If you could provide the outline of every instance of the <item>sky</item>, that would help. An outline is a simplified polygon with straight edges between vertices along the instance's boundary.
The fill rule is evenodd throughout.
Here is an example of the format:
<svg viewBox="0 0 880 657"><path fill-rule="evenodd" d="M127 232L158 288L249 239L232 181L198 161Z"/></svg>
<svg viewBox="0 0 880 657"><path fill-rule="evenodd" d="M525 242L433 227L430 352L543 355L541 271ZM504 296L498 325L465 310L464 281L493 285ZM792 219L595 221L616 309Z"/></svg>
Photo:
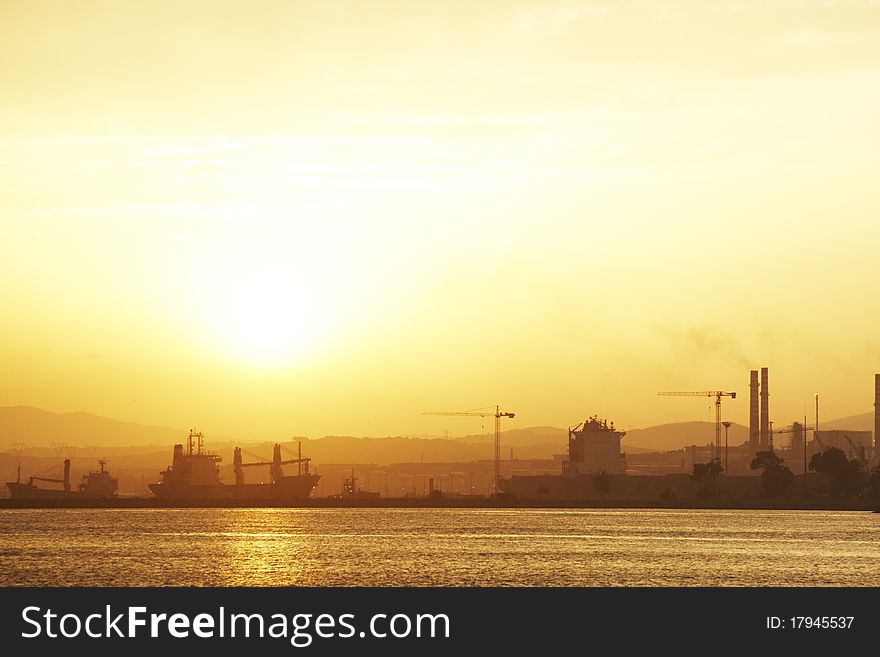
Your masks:
<svg viewBox="0 0 880 657"><path fill-rule="evenodd" d="M880 355L877 252L880 243L880 2L559 2L537 1L105 2L0 0L0 405L27 405L248 438L280 439L295 435L452 435L491 431L491 419L421 416L422 411L462 411L495 405L517 413L505 426L570 426L595 413L627 428L714 417L711 399L657 397L658 390L737 390L739 398L724 401L724 418L747 424L749 368L770 367L770 415L780 427L812 411L816 391L826 419L871 411Z"/></svg>

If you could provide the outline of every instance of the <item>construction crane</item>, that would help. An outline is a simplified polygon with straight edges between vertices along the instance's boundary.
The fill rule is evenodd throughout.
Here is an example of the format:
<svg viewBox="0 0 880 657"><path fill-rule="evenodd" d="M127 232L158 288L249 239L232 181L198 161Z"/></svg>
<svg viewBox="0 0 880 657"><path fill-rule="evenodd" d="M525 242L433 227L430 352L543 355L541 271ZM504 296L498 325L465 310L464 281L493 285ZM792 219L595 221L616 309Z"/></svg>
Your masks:
<svg viewBox="0 0 880 657"><path fill-rule="evenodd" d="M697 392L662 392L656 393L660 396L677 396L700 397L715 397L715 459L720 459L721 414L721 407L722 397L728 396L732 399L736 399L736 392L712 391L699 391Z"/></svg>
<svg viewBox="0 0 880 657"><path fill-rule="evenodd" d="M515 418L514 412L502 412L499 405L495 405L494 412L480 409L474 411L456 412L425 412L421 415L457 416L495 417L494 456L494 475L493 490L496 495L500 492L501 470L500 466L501 458L501 417ZM492 407L485 407L489 409Z"/></svg>

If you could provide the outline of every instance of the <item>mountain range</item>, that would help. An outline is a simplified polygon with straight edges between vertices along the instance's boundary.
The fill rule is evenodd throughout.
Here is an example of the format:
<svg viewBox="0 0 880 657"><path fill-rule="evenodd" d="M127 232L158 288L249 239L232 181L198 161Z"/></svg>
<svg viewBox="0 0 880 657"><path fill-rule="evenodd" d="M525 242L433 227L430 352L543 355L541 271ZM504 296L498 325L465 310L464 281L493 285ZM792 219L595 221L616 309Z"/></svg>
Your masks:
<svg viewBox="0 0 880 657"><path fill-rule="evenodd" d="M169 453L171 445L184 441L187 430L125 422L83 412L55 413L27 406L0 407L0 449L23 443L31 454L60 452L67 448L100 449L102 454ZM306 440L308 455L320 462L445 462L478 460L492 458L487 448L494 441L491 433L444 438L394 436L380 437L328 436ZM622 442L623 449L630 452L675 450L691 444L703 445L714 441L714 423L702 421L664 424L645 428L628 430ZM549 426L507 429L503 434L503 457L507 458L511 448L515 458L551 458L567 451L567 429ZM241 443L271 453L271 443L252 439L205 435L208 448L220 451ZM821 429L872 430L873 414L867 413L822 423ZM748 439L748 428L734 423L729 429L728 439L731 445L741 444Z"/></svg>

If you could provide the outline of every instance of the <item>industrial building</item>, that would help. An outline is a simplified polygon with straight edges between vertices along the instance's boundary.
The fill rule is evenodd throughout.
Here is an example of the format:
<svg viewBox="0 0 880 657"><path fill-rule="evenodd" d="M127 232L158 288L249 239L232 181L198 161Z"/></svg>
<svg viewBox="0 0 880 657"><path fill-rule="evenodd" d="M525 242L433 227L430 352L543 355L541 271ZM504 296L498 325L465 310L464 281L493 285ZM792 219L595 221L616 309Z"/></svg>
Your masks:
<svg viewBox="0 0 880 657"><path fill-rule="evenodd" d="M814 438L810 444L810 456L830 448L836 448L847 454L848 458L858 460L865 463L872 463L874 459L874 445L871 431L835 430L814 431Z"/></svg>

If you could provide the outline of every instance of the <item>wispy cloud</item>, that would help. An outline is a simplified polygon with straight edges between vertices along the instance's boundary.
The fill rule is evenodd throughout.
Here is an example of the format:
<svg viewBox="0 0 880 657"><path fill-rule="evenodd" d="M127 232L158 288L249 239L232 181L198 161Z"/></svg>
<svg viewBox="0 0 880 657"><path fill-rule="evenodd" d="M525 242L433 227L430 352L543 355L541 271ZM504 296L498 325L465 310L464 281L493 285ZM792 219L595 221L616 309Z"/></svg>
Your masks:
<svg viewBox="0 0 880 657"><path fill-rule="evenodd" d="M688 327L677 327L670 325L659 325L655 327L657 333L668 341L674 351L681 356L683 360L695 357L706 358L716 358L747 368L754 365L753 361L747 357L737 340L725 330L708 324Z"/></svg>

